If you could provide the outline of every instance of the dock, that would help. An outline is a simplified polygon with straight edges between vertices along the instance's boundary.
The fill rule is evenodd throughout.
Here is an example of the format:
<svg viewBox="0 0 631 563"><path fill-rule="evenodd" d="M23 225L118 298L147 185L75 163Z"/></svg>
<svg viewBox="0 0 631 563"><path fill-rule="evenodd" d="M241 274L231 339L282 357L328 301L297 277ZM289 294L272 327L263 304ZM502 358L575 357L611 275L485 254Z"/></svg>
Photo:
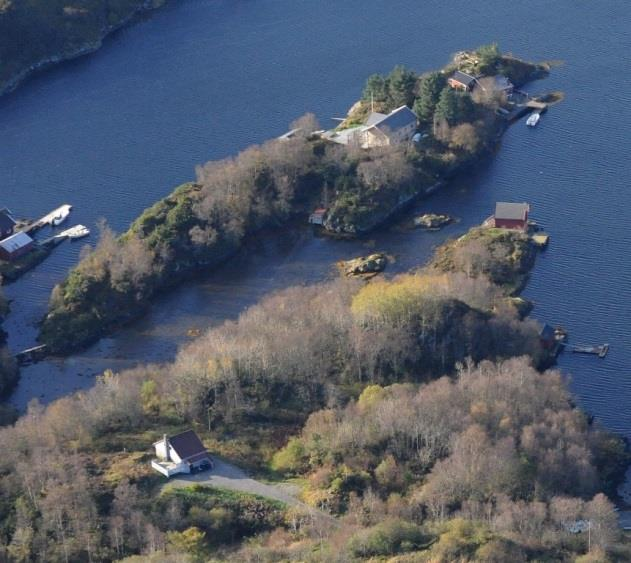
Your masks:
<svg viewBox="0 0 631 563"><path fill-rule="evenodd" d="M566 348L570 351L574 353L597 355L600 359L605 358L609 350L609 344L605 344L596 346L582 345L566 345Z"/></svg>
<svg viewBox="0 0 631 563"><path fill-rule="evenodd" d="M39 345L34 347L24 350L16 354L15 358L19 366L25 366L38 361L42 360L46 355L47 349L47 345Z"/></svg>
<svg viewBox="0 0 631 563"><path fill-rule="evenodd" d="M72 205L66 204L60 206L38 220L31 223L20 230L25 233L29 234L33 233L47 225L52 226L55 218L61 215L68 213L72 209Z"/></svg>
<svg viewBox="0 0 631 563"><path fill-rule="evenodd" d="M519 90L515 90L512 96L512 109L508 110L507 113L502 112L502 116L509 122L513 122L519 119L525 115L532 112L545 113L548 108L548 104L540 101L526 92Z"/></svg>

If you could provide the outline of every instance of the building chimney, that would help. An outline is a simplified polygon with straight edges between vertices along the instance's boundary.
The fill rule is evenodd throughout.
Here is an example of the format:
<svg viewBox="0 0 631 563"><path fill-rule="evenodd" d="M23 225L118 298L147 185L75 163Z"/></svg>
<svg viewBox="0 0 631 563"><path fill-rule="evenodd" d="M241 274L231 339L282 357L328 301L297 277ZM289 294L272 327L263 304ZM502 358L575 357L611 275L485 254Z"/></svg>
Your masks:
<svg viewBox="0 0 631 563"><path fill-rule="evenodd" d="M165 461L170 461L170 447L167 434L163 434L163 440L165 448Z"/></svg>

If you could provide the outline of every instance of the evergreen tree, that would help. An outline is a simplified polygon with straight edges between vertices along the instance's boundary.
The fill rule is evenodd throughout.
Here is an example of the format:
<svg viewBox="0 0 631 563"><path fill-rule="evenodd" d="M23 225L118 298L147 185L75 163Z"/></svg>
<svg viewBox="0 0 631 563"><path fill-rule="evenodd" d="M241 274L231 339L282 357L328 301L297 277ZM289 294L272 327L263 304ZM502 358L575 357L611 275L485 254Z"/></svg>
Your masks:
<svg viewBox="0 0 631 563"><path fill-rule="evenodd" d="M389 80L381 74L373 74L368 78L364 88L362 97L364 101L386 102L388 97L389 84Z"/></svg>
<svg viewBox="0 0 631 563"><path fill-rule="evenodd" d="M447 123L452 124L457 120L459 113L459 104L458 95L451 87L446 87L441 91L434 115L437 120L445 120Z"/></svg>
<svg viewBox="0 0 631 563"><path fill-rule="evenodd" d="M444 74L440 72L433 72L422 80L419 95L414 105L415 112L421 121L431 122L442 91L446 85L446 78Z"/></svg>
<svg viewBox="0 0 631 563"><path fill-rule="evenodd" d="M435 118L439 120L444 120L450 125L470 120L473 116L475 108L472 100L470 94L458 92L451 88L447 87L441 91L438 103L437 102L435 113Z"/></svg>
<svg viewBox="0 0 631 563"><path fill-rule="evenodd" d="M414 101L414 92L417 76L414 72L401 65L397 65L392 71L388 77L389 107L393 109L406 105L411 106Z"/></svg>
<svg viewBox="0 0 631 563"><path fill-rule="evenodd" d="M496 43L485 45L478 48L476 52L479 60L479 71L486 74L494 72L501 57L501 53Z"/></svg>

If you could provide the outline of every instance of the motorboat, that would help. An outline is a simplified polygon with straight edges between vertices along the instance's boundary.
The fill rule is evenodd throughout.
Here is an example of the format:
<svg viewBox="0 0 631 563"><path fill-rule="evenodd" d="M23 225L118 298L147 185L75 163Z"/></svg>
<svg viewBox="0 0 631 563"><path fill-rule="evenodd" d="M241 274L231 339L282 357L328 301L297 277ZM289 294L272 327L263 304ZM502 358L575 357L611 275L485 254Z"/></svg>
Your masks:
<svg viewBox="0 0 631 563"><path fill-rule="evenodd" d="M535 127L538 123L540 119L540 113L536 112L531 114L528 118L526 122L526 125L531 127Z"/></svg>

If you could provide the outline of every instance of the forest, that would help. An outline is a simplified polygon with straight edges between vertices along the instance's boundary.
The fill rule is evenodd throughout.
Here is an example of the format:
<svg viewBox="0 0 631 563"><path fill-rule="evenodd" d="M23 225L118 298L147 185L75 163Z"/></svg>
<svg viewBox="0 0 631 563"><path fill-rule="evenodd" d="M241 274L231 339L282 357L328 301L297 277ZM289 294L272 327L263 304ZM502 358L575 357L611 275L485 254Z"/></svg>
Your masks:
<svg viewBox="0 0 631 563"><path fill-rule="evenodd" d="M407 143L368 150L327 142L312 133L321 127L310 113L289 125L302 133L289 139L277 139L244 150L236 156L198 166L195 182L185 184L144 212L121 237L104 227L99 247L84 254L81 261L53 291L48 312L41 326L40 340L53 354L64 354L83 347L145 312L155 294L176 284L201 268L213 268L236 252L246 238L261 229L281 226L294 216L304 217L328 194L331 201L324 228L349 235L364 232L388 219L403 203L422 194L441 180L478 161L494 144L498 130L506 126L495 113L498 101L494 96L474 97L467 93L460 94L445 86L443 73L420 75L398 66L386 77L376 75L369 78L364 93L377 91L377 103L390 107L404 101L422 109L435 126L431 138L422 146L412 147ZM517 79L542 76L542 67L500 55L496 48L490 48L483 64L492 69L501 69ZM369 108L365 100L348 117Z"/></svg>
<svg viewBox="0 0 631 563"><path fill-rule="evenodd" d="M535 369L547 363L536 322L522 317L511 303L516 284L535 264L526 235L514 232L475 229L465 236L445 244L424 268L389 279L362 281L343 278L318 285L288 288L271 296L183 348L174 363L102 375L92 389L60 399L44 409L34 401L15 425L0 430L0 535L4 558L13 561L350 561L395 557L400 561L619 561L629 557L609 498L629 459L624 443L590 420L575 405L561 373ZM173 432L194 426L210 450L266 480L291 482L299 488L302 505L287 506L248 494L198 486L163 490L163 478L149 468L151 444L165 432ZM590 536L574 531L588 521Z"/></svg>
<svg viewBox="0 0 631 563"><path fill-rule="evenodd" d="M121 25L138 12L163 4L163 0L80 0L69 3L61 0L0 0L0 94L6 89L16 85L31 69L48 62L58 61L98 48L104 36L111 30Z"/></svg>

